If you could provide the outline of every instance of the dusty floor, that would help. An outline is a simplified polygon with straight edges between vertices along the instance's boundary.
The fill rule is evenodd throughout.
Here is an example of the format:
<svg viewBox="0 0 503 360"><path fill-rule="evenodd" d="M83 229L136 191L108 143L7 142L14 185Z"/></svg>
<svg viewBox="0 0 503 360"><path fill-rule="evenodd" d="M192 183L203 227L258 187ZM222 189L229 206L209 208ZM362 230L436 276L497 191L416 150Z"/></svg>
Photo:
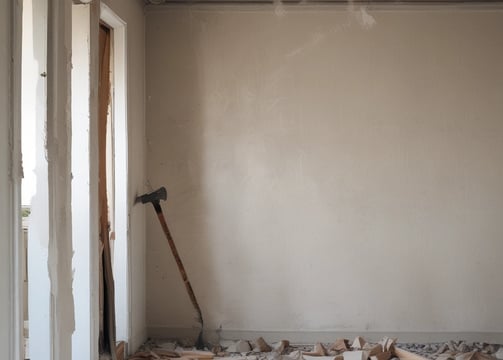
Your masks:
<svg viewBox="0 0 503 360"><path fill-rule="evenodd" d="M503 360L503 345L482 343L478 342L470 343L463 341L450 341L446 343L429 343L425 344L413 343L397 343L396 339L384 338L378 343L367 343L362 337L358 337L352 341L345 339L337 339L333 344L325 344L319 343L312 345L291 344L285 340L269 345L261 338L251 341L244 340L234 341L221 341L219 345L212 346L204 351L198 351L194 348L173 341L159 340L150 340L141 347L138 352L128 359L133 360L170 359L189 360L206 360L215 358L219 360L369 360L397 360L401 359L416 360L426 359L437 360Z"/></svg>

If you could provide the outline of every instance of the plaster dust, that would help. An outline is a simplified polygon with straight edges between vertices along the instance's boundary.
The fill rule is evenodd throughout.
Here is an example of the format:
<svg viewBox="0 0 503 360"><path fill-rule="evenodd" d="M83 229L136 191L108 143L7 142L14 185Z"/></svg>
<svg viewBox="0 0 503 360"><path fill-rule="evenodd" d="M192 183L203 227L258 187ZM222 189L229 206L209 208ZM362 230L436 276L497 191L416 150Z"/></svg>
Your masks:
<svg viewBox="0 0 503 360"><path fill-rule="evenodd" d="M377 22L369 30L349 19L345 7L286 8L286 16L277 17L272 6L234 7L170 6L147 9L147 103L148 177L154 188L166 185L168 196L164 211L202 309L206 330L235 334L268 332L306 338L313 333L408 333L411 339L455 333L479 339L503 339L503 287L493 285L501 269L503 226L499 216L503 211L503 101L503 47L503 10L470 8L379 8L366 11ZM154 213L147 212L147 317L150 336L165 336L189 332L194 325L192 310Z"/></svg>

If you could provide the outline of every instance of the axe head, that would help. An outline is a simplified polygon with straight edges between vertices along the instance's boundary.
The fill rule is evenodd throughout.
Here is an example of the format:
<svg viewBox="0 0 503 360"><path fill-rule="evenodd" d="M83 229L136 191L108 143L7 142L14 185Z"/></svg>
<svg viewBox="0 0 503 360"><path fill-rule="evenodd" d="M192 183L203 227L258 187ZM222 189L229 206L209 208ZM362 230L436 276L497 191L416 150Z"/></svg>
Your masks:
<svg viewBox="0 0 503 360"><path fill-rule="evenodd" d="M149 193L139 196L136 197L136 203L140 202L144 204L147 203L159 203L161 199L162 200L166 200L167 198L167 193L165 187L161 187L161 188L150 193Z"/></svg>

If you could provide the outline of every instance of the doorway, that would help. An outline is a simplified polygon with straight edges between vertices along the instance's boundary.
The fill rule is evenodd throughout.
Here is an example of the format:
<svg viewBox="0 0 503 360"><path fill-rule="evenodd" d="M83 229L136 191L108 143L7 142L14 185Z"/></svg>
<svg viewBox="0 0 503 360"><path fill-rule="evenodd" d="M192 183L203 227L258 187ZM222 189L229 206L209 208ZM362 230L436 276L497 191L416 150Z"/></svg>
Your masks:
<svg viewBox="0 0 503 360"><path fill-rule="evenodd" d="M100 35L102 52L100 59L102 69L108 68L108 81L105 74L100 75L103 91L100 91L100 153L100 170L106 179L99 181L106 185L106 189L100 189L100 198L107 198L100 206L102 217L100 222L103 229L108 225L108 231L110 250L109 254L114 285L115 339L126 352L131 331L130 316L130 250L129 227L129 212L128 169L127 104L126 41L126 23L104 4L101 4L101 18ZM108 203L107 209L103 204ZM108 84L102 84L105 80ZM108 57L105 61L104 56Z"/></svg>
<svg viewBox="0 0 503 360"><path fill-rule="evenodd" d="M100 15L111 18L102 25L108 30L109 56L108 83L104 130L98 130L98 80L99 4L72 5L71 138L71 207L73 256L71 263L73 274L73 300L75 331L71 337L73 358L77 360L96 359L98 353L100 321L99 271L100 237L100 223L106 224L101 233L108 237L108 276L115 284L115 308L107 308L108 314L115 316L116 339L128 342L130 332L129 303L129 241L128 237L127 148L125 49L125 24L107 8ZM24 236L20 236L20 247L24 249L22 281L16 285L25 287L21 310L24 310L25 359L50 360L54 340L54 321L51 311L51 281L47 265L51 254L50 241L49 197L50 181L47 156L47 81L48 0L23 0L22 77L22 146L24 174L22 185L23 222ZM100 134L104 134L106 186L106 221L98 217L100 196L98 159L101 153L98 149ZM113 295L107 299L113 304Z"/></svg>

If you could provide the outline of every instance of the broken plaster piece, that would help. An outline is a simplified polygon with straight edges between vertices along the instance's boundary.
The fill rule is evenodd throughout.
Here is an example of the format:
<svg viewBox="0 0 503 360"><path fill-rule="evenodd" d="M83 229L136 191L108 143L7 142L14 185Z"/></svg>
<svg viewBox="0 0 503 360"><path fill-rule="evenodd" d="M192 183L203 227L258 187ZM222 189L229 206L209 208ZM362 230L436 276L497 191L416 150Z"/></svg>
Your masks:
<svg viewBox="0 0 503 360"><path fill-rule="evenodd" d="M275 351L281 354L282 353L283 353L290 344L288 340L282 340L273 345L274 352Z"/></svg>
<svg viewBox="0 0 503 360"><path fill-rule="evenodd" d="M363 349L363 348L366 343L366 341L361 336L357 336L354 340L351 347L354 349L359 349L359 350Z"/></svg>
<svg viewBox="0 0 503 360"><path fill-rule="evenodd" d="M363 346L363 350L364 350L368 351L369 357L374 356L378 354L383 352L383 349L381 344L373 344L367 343Z"/></svg>
<svg viewBox="0 0 503 360"><path fill-rule="evenodd" d="M234 353L243 353L250 352L251 350L250 343L249 345L248 341L240 340L236 342L231 344L227 349L227 352Z"/></svg>
<svg viewBox="0 0 503 360"><path fill-rule="evenodd" d="M393 351L394 345L398 339L394 338L385 337L378 343L382 345L383 351Z"/></svg>
<svg viewBox="0 0 503 360"><path fill-rule="evenodd" d="M254 341L254 345L253 352L270 352L272 349L266 342L262 337L260 337Z"/></svg>
<svg viewBox="0 0 503 360"><path fill-rule="evenodd" d="M336 356L317 356L303 355L303 359L306 360L343 360L343 356L340 355Z"/></svg>
<svg viewBox="0 0 503 360"><path fill-rule="evenodd" d="M356 351L347 351L343 353L344 360L367 360L368 356L368 353L364 351L358 350Z"/></svg>
<svg viewBox="0 0 503 360"><path fill-rule="evenodd" d="M347 339L339 338L331 345L330 350L339 351L345 351L349 350L349 340Z"/></svg>
<svg viewBox="0 0 503 360"><path fill-rule="evenodd" d="M460 352L464 353L469 351L469 348L465 341L462 341L461 343L457 345L457 350Z"/></svg>
<svg viewBox="0 0 503 360"><path fill-rule="evenodd" d="M436 352L435 351L434 355L439 355L447 351L448 347L447 344L444 343L444 344L440 346Z"/></svg>
<svg viewBox="0 0 503 360"><path fill-rule="evenodd" d="M474 360L476 352L468 352L466 353L462 353L458 354L455 356L455 360Z"/></svg>
<svg viewBox="0 0 503 360"><path fill-rule="evenodd" d="M450 351L454 352L457 351L457 347L456 346L452 340L451 340L447 342L447 345Z"/></svg>
<svg viewBox="0 0 503 360"><path fill-rule="evenodd" d="M235 343L235 341L229 340L221 340L220 339L219 344L222 348L226 349Z"/></svg>
<svg viewBox="0 0 503 360"><path fill-rule="evenodd" d="M385 352L381 352L375 355L371 356L370 357L371 360L390 360L392 356L392 353L389 351Z"/></svg>
<svg viewBox="0 0 503 360"><path fill-rule="evenodd" d="M324 344L318 343L317 342L314 346L313 351L309 352L303 352L302 354L305 356L311 356L320 357L325 356L327 355L327 351L323 345Z"/></svg>
<svg viewBox="0 0 503 360"><path fill-rule="evenodd" d="M494 356L491 355L486 353L480 352L476 352L476 353L473 359L476 360L494 360Z"/></svg>
<svg viewBox="0 0 503 360"><path fill-rule="evenodd" d="M449 352L444 352L446 353L443 353L436 358L436 360L454 360L456 356Z"/></svg>

